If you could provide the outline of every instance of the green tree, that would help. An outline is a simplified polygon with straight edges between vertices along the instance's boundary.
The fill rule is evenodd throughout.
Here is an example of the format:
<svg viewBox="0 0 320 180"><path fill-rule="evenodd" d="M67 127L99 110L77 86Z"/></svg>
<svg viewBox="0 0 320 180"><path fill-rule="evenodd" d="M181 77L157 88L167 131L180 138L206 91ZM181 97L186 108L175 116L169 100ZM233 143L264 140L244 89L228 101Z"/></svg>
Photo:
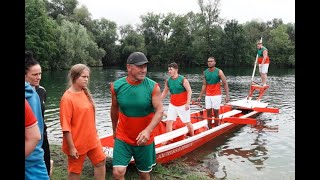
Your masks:
<svg viewBox="0 0 320 180"><path fill-rule="evenodd" d="M82 5L81 7L77 8L75 8L72 15L70 15L69 20L69 21L73 22L77 22L85 27L86 27L89 32L92 32L94 27L94 23L91 17L91 14L86 6Z"/></svg>
<svg viewBox="0 0 320 180"><path fill-rule="evenodd" d="M162 52L164 47L165 47L168 29L162 29L167 27L162 25L168 22L168 21L169 20L165 19L163 14L146 13L148 14L141 16L140 16L142 23L138 29L144 37L145 47L147 52L146 53L147 58L155 65L159 64L160 60L162 59L161 56L161 52Z"/></svg>
<svg viewBox="0 0 320 180"><path fill-rule="evenodd" d="M194 14L193 12L189 12L186 16L188 19L188 28L190 36L191 41L191 45L189 48L189 55L192 60L192 64L195 65L207 65L206 61L208 57L207 54L207 50L206 46L207 42L205 36L204 37L205 31L202 20L203 18L201 14Z"/></svg>
<svg viewBox="0 0 320 180"><path fill-rule="evenodd" d="M271 40L268 44L268 55L269 53L271 63L277 65L282 65L286 64L289 65L293 65L295 64L294 59L294 50L295 48L289 38L289 36L287 33L287 26L285 25L281 25L277 27L277 28L270 31Z"/></svg>
<svg viewBox="0 0 320 180"><path fill-rule="evenodd" d="M219 63L227 66L242 66L247 64L247 60L248 60L250 56L249 51L246 50L251 48L249 48L249 43L241 24L240 26L236 20L232 20L230 21L228 20L225 26L224 31L225 33L223 34L221 43L223 51L221 52L223 55L223 63Z"/></svg>
<svg viewBox="0 0 320 180"><path fill-rule="evenodd" d="M94 23L94 27L92 31L92 33L99 47L103 49L106 53L104 57L102 58L102 62L103 66L111 65L115 63L114 60L118 59L119 58L119 54L116 50L117 47L115 43L118 39L117 28L116 22L110 21L104 18L99 19L101 20L95 20Z"/></svg>
<svg viewBox="0 0 320 180"><path fill-rule="evenodd" d="M46 10L47 8L48 15L55 19L57 19L58 15L62 15L67 17L71 16L74 12L74 11L78 4L78 1L76 0L44 0L46 5Z"/></svg>
<svg viewBox="0 0 320 180"><path fill-rule="evenodd" d="M123 57L124 62L128 56L133 52L137 51L141 52L145 52L144 44L144 40L143 37L135 32L130 34L125 38L123 45L121 47L121 54L122 54L124 58Z"/></svg>
<svg viewBox="0 0 320 180"><path fill-rule="evenodd" d="M198 0L198 5L199 5L202 18L201 18L203 25L204 29L203 34L206 40L206 45L205 50L206 48L206 54L204 54L208 57L213 55L211 54L216 54L214 48L215 47L217 47L215 41L217 40L217 36L215 36L217 32L217 31L213 30L219 26L219 28L223 20L219 17L220 13L220 8L219 10L220 4L220 0L209 0L205 5L204 0Z"/></svg>
<svg viewBox="0 0 320 180"><path fill-rule="evenodd" d="M82 63L87 64L90 66L102 66L101 59L105 54L105 51L97 46L97 45L91 38L88 34L86 28L80 24L63 20L61 25L59 28L60 35L59 38L59 42L61 51L62 67L64 68L68 68L72 65L78 63Z"/></svg>
<svg viewBox="0 0 320 180"><path fill-rule="evenodd" d="M191 66L192 62L192 60L189 55L189 47L191 47L191 43L190 34L188 28L188 20L187 16L177 16L171 26L173 30L169 40L168 47L169 56L168 61L172 62L173 60L181 66Z"/></svg>
<svg viewBox="0 0 320 180"><path fill-rule="evenodd" d="M25 48L32 51L41 65L43 69L56 68L55 60L59 52L58 46L56 41L57 37L57 31L58 25L52 19L47 16L44 2L41 0L26 0L25 5Z"/></svg>

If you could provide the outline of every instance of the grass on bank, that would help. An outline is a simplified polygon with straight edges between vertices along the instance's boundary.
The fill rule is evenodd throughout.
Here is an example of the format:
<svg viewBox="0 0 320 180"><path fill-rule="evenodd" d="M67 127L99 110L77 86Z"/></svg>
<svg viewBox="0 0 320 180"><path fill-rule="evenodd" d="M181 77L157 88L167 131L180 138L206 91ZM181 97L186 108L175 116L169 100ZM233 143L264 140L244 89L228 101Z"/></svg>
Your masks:
<svg viewBox="0 0 320 180"><path fill-rule="evenodd" d="M166 180L176 179L199 180L205 180L214 179L209 174L187 164L178 160L172 162L164 165L158 164L153 168L151 175L151 179L156 180ZM56 180L67 179L68 174L67 171L67 158L65 154L61 150L61 146L57 145L50 145L51 154L51 158L52 158L54 162L53 169L53 174L50 180ZM81 176L81 180L90 180L94 179L93 172L93 167L89 159L86 159ZM125 177L127 179L138 179L138 174L136 169L134 165L130 164L127 169ZM112 167L111 162L107 162L106 167L106 180L112 180Z"/></svg>

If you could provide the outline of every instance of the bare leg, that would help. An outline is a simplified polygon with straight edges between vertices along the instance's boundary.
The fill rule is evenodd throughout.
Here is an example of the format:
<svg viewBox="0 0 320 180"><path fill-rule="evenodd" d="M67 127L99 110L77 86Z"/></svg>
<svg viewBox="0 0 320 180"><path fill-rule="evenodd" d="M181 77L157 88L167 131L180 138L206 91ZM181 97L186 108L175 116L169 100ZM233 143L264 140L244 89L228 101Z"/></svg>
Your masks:
<svg viewBox="0 0 320 180"><path fill-rule="evenodd" d="M211 129L212 127L212 109L207 109L207 117L208 119L207 120L208 124L208 128Z"/></svg>
<svg viewBox="0 0 320 180"><path fill-rule="evenodd" d="M262 84L265 86L266 85L267 75L266 73L261 73Z"/></svg>
<svg viewBox="0 0 320 180"><path fill-rule="evenodd" d="M173 128L173 122L175 121L171 120L167 120L166 123L166 132L171 132ZM165 145L168 143L168 142L169 141L166 141L160 144Z"/></svg>
<svg viewBox="0 0 320 180"><path fill-rule="evenodd" d="M166 123L166 132L171 132L173 127L173 122L175 121L171 120L167 120Z"/></svg>
<svg viewBox="0 0 320 180"><path fill-rule="evenodd" d="M99 163L95 166L94 167L94 175L96 180L105 180L106 173L105 160Z"/></svg>
<svg viewBox="0 0 320 180"><path fill-rule="evenodd" d="M113 167L113 179L116 180L123 180L125 179L124 177L126 172L126 168L128 167Z"/></svg>
<svg viewBox="0 0 320 180"><path fill-rule="evenodd" d="M191 122L187 122L189 123L186 123L186 125L188 129L190 136L194 136L194 131L193 126Z"/></svg>
<svg viewBox="0 0 320 180"><path fill-rule="evenodd" d="M214 117L218 119L219 119L219 109L214 109ZM220 124L220 120L215 120L214 123L215 121L215 126L218 126Z"/></svg>
<svg viewBox="0 0 320 180"><path fill-rule="evenodd" d="M80 180L80 174L75 173L71 172L69 172L68 176L68 180Z"/></svg>
<svg viewBox="0 0 320 180"><path fill-rule="evenodd" d="M150 180L150 173L140 172L139 173L139 179L142 180Z"/></svg>
<svg viewBox="0 0 320 180"><path fill-rule="evenodd" d="M50 168L49 175L51 178L53 171L53 160L50 160Z"/></svg>

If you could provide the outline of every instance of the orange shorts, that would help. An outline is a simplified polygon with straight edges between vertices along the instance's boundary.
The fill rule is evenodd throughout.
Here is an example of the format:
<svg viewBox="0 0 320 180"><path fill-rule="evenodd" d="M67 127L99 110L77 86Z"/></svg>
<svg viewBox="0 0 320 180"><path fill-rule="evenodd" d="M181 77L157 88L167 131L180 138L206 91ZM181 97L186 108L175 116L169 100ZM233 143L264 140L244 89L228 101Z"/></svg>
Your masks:
<svg viewBox="0 0 320 180"><path fill-rule="evenodd" d="M79 155L79 158L77 159L74 158L69 155L68 156L68 172L70 172L80 174L82 171L83 165L87 155L94 167L95 166L106 159L106 156L103 151L101 143L99 143L97 147L88 151L86 154Z"/></svg>

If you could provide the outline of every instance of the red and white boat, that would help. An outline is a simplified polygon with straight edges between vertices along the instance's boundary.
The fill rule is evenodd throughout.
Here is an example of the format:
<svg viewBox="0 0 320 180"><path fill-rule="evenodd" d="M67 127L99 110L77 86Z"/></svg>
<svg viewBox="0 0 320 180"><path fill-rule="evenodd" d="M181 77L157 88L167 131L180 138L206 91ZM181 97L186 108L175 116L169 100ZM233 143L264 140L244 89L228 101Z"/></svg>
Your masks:
<svg viewBox="0 0 320 180"><path fill-rule="evenodd" d="M190 152L216 137L237 127L247 125L254 125L257 123L255 117L262 113L279 113L279 108L269 107L267 102L261 102L261 98L269 86L262 86L252 83L250 89L248 97L243 99L230 102L227 104L220 106L219 118L221 123L215 127L213 122L213 129L207 129L207 122L206 111L205 109L191 113L191 120L195 131L194 136L190 137L188 135L188 129L181 121L179 117L177 119L174 124L173 131L169 132L166 132L165 124L165 120L161 121L154 130L155 136L156 153L157 163L165 163L180 157ZM113 149L114 141L112 133L104 136L100 137L103 148L104 146L104 151L108 159L112 159L113 155ZM253 95L254 91L259 91L258 95L254 99ZM164 141L168 144L163 145ZM131 162L135 162L133 158Z"/></svg>

